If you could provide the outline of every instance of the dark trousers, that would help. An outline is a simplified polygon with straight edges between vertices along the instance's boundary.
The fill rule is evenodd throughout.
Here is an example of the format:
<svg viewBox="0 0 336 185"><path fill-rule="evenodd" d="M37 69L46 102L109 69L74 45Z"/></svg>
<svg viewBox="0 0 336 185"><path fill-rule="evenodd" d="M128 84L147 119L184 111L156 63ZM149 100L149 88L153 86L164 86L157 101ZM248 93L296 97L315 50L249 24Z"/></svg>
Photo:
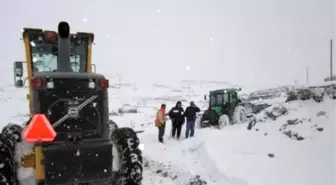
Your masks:
<svg viewBox="0 0 336 185"><path fill-rule="evenodd" d="M161 142L163 142L163 138L165 131L165 125L160 126L162 127L158 127L158 132L159 130L158 135L158 140Z"/></svg>
<svg viewBox="0 0 336 185"><path fill-rule="evenodd" d="M186 138L190 137L188 136L193 137L194 135L194 131L195 133L194 129L195 125L195 120L187 120L186 129Z"/></svg>
<svg viewBox="0 0 336 185"><path fill-rule="evenodd" d="M172 126L172 137L175 137L175 133L177 137L178 140L180 138L182 126L183 124L183 122L179 121L173 121Z"/></svg>

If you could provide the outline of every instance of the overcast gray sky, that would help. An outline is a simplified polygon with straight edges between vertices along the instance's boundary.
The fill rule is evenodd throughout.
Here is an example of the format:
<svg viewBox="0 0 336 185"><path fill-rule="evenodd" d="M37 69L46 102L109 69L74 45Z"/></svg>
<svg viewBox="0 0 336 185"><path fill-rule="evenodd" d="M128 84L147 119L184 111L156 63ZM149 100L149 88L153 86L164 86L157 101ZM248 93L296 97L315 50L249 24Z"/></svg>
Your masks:
<svg viewBox="0 0 336 185"><path fill-rule="evenodd" d="M2 78L12 79L12 62L16 60L24 60L24 50L20 32L23 27L38 27L48 29L56 29L58 21L66 20L70 23L73 31L95 32L96 44L94 50L94 61L97 65L99 72L104 73L108 76L118 73L126 79L132 79L138 81L149 81L158 79L164 82L186 79L208 79L255 85L271 85L291 83L295 80L305 83L305 67L309 67L311 83L320 82L329 72L329 39L335 39L336 28L335 9L335 0L118 0L59 0L55 1L37 0L3 0L0 7L0 20L2 24L0 32L1 46L1 69L7 71L0 74ZM190 70L186 71L186 66L190 66ZM336 73L336 62L333 69Z"/></svg>

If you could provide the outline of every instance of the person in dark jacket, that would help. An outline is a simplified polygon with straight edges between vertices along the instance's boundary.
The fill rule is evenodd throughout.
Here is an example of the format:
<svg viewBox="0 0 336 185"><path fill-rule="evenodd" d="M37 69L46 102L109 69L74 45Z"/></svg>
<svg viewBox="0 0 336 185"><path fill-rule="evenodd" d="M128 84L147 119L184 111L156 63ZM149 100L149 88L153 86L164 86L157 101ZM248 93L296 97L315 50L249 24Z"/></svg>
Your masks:
<svg viewBox="0 0 336 185"><path fill-rule="evenodd" d="M193 129L195 128L196 114L201 111L200 110L199 107L198 108L192 100L190 103L190 106L186 108L184 115L185 116L187 120L186 129L186 138L191 137L195 136L194 135L195 130Z"/></svg>
<svg viewBox="0 0 336 185"><path fill-rule="evenodd" d="M177 134L176 137L178 139L180 138L182 126L183 125L185 120L184 117L184 109L182 108L182 104L179 100L176 104L176 106L171 109L168 114L171 119L172 123L172 133L171 133L173 138L175 138L175 134Z"/></svg>

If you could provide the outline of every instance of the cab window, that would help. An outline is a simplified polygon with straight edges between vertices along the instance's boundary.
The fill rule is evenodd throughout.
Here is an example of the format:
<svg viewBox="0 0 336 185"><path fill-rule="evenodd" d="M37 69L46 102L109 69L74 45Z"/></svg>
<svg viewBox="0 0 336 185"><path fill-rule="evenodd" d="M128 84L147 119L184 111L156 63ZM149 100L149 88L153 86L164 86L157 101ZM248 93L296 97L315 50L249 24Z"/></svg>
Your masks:
<svg viewBox="0 0 336 185"><path fill-rule="evenodd" d="M41 37L31 37L30 41L32 66L32 72L54 72L58 71L59 62L58 55L58 46L57 37L53 40L41 39ZM87 39L79 39L72 35L70 41L71 46L70 47L70 64L73 72L85 72L87 64L87 51L88 43Z"/></svg>
<svg viewBox="0 0 336 185"><path fill-rule="evenodd" d="M237 93L230 93L231 104L232 103L237 103L238 101L238 97Z"/></svg>
<svg viewBox="0 0 336 185"><path fill-rule="evenodd" d="M210 97L210 106L218 106L223 104L224 103L228 103L229 101L229 94L227 93L221 93L219 94L212 94Z"/></svg>
<svg viewBox="0 0 336 185"><path fill-rule="evenodd" d="M216 96L215 95L211 95L210 98L210 106L215 106L216 104Z"/></svg>

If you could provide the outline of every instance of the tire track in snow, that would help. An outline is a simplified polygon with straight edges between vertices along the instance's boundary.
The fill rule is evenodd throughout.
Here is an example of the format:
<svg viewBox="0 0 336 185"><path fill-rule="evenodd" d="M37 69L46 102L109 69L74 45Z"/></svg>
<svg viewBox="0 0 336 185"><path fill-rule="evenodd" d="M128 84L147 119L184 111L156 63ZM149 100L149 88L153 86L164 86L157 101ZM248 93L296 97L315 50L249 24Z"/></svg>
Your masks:
<svg viewBox="0 0 336 185"><path fill-rule="evenodd" d="M230 185L248 185L247 181L243 179L234 177L230 177L223 173L218 169L217 164L210 156L205 146L205 141L203 141L197 145L193 147L188 149L189 153L191 156L200 166L201 167L199 173L203 175L201 176L204 178L212 184L225 185L225 184Z"/></svg>
<svg viewBox="0 0 336 185"><path fill-rule="evenodd" d="M145 131L146 134L142 135L140 140L145 143L145 156L144 165L145 169L151 172L152 176L160 176L170 180L171 182L166 182L163 184L191 184L192 180L196 181L197 176L201 179L212 185L247 185L246 181L229 177L224 174L217 168L216 161L213 161L207 151L205 146L204 135L200 133L195 137L184 140L177 141L172 139L167 139L163 145L155 140L157 134L156 130L149 129ZM167 130L169 130L169 123L168 126ZM199 185L203 184L199 182Z"/></svg>

